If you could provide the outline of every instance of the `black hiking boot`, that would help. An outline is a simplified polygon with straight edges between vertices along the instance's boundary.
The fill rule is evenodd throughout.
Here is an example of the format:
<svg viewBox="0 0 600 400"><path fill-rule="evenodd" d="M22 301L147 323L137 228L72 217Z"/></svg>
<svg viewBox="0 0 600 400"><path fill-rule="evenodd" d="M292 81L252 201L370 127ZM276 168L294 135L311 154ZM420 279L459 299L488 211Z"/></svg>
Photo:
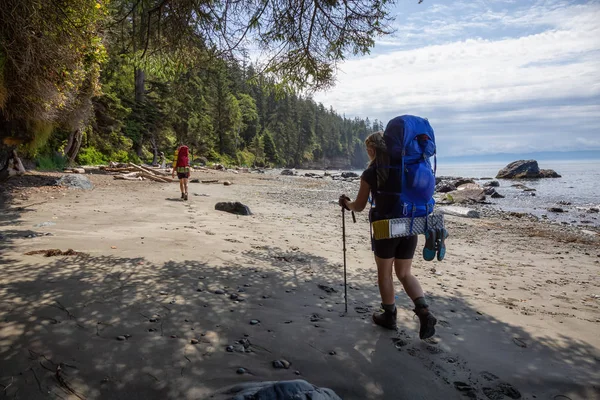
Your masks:
<svg viewBox="0 0 600 400"><path fill-rule="evenodd" d="M420 324L419 336L422 340L434 336L435 332L435 326L438 320L429 312L428 307L420 307L413 310L419 318Z"/></svg>
<svg viewBox="0 0 600 400"><path fill-rule="evenodd" d="M185 199L185 195L182 191L181 198L183 201Z"/></svg>
<svg viewBox="0 0 600 400"><path fill-rule="evenodd" d="M188 199L188 193L185 193L184 198L185 201L189 200Z"/></svg>
<svg viewBox="0 0 600 400"><path fill-rule="evenodd" d="M381 312L377 312L373 314L372 319L375 324L390 330L396 330L397 326L397 309L395 308L393 312L384 310Z"/></svg>

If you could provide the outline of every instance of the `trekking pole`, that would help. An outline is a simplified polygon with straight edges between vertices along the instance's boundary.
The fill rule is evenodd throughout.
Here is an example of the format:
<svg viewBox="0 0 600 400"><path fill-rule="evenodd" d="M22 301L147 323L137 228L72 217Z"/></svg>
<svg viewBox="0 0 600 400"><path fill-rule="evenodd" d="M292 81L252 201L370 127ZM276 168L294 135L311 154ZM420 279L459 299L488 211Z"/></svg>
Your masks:
<svg viewBox="0 0 600 400"><path fill-rule="evenodd" d="M343 242L343 252L344 274L344 288L345 310L346 315L348 311L347 300L347 287L346 266L346 244L345 223L345 209L346 208L342 207L342 220Z"/></svg>
<svg viewBox="0 0 600 400"><path fill-rule="evenodd" d="M345 222L345 209L346 208L342 207L342 220L343 242L343 251L344 273L344 289L345 309L345 313L348 313L347 290L347 278L346 255L346 245ZM353 222L356 223L356 218L354 213L352 210L351 215L352 213Z"/></svg>

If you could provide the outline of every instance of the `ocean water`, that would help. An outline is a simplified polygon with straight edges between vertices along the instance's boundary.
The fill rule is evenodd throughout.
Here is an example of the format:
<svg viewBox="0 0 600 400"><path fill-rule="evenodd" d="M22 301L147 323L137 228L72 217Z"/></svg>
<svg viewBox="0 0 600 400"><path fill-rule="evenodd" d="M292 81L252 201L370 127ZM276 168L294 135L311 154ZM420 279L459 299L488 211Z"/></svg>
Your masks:
<svg viewBox="0 0 600 400"><path fill-rule="evenodd" d="M496 188L497 192L505 196L505 199L489 199L495 207L505 211L526 212L540 217L545 216L550 220L594 226L600 226L600 215L586 212L589 208L600 206L600 160L578 160L562 161L544 161L538 162L541 169L554 169L562 178L550 178L535 180L522 180L516 181L499 179L500 187ZM494 178L500 169L504 168L508 163L497 163L459 164L439 162L437 170L437 176L454 176L475 178L477 183L482 184L486 182L485 177ZM562 207L567 213L548 213L548 207ZM530 188L536 192L526 192L511 185L521 183Z"/></svg>

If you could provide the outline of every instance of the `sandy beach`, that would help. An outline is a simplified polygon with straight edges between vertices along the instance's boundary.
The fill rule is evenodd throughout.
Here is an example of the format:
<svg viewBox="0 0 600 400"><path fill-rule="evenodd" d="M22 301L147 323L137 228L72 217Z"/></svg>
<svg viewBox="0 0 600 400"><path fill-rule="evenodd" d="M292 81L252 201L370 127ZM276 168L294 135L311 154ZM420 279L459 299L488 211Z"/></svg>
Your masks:
<svg viewBox="0 0 600 400"><path fill-rule="evenodd" d="M355 197L358 183L263 174L199 171L191 178L229 180L233 185L190 183L190 201L180 201L177 183L115 181L110 175L86 174L95 185L94 190L78 190L49 186L59 174L32 173L9 181L4 189L0 223L0 399L206 399L219 389L242 382L302 379L333 390L344 400L399 399L600 399L600 236L582 233L578 229L504 216L469 219L447 216L447 253L445 261L426 262L421 256L423 236L419 240L413 271L424 287L432 312L440 319L434 339L421 342L411 303L396 281L399 331L386 331L374 325L369 317L379 304L375 267L370 247L367 213L358 214L356 225L347 214L348 315L344 313L341 212L335 201L342 192ZM238 216L213 209L218 201L240 201L252 209L252 216ZM74 250L80 254L48 257L25 253L47 249ZM274 360L288 360L289 368L273 368Z"/></svg>

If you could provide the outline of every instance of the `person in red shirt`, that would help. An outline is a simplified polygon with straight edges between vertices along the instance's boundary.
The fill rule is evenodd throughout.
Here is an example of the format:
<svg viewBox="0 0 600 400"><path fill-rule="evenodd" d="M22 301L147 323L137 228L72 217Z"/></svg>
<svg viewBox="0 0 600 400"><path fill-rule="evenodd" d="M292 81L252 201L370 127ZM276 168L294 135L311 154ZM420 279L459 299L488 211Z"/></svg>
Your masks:
<svg viewBox="0 0 600 400"><path fill-rule="evenodd" d="M176 172L180 182L181 198L183 200L188 200L188 181L190 176L190 172L189 151L188 147L182 144L178 149L176 158L173 163L172 176L174 178Z"/></svg>

